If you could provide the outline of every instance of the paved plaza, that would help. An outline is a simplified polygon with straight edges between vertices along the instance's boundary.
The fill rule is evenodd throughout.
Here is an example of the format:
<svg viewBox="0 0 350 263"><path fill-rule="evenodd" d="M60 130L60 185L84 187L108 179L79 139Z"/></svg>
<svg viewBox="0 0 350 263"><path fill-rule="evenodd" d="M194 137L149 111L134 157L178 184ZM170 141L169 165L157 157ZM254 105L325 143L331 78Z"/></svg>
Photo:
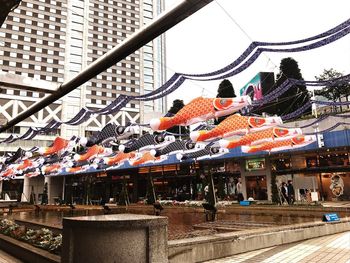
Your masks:
<svg viewBox="0 0 350 263"><path fill-rule="evenodd" d="M253 263L257 262L270 263L325 263L329 262L344 263L350 263L350 232L346 232L338 234L312 239L300 242L267 248L240 254L234 256L216 260L209 261L208 263ZM0 263L21 263L23 262L6 253L0 250Z"/></svg>
<svg viewBox="0 0 350 263"><path fill-rule="evenodd" d="M217 260L208 261L208 263L252 263L256 262L271 263L324 263L332 262L343 263L350 263L350 232L343 233L322 237L284 245L267 248L249 252Z"/></svg>

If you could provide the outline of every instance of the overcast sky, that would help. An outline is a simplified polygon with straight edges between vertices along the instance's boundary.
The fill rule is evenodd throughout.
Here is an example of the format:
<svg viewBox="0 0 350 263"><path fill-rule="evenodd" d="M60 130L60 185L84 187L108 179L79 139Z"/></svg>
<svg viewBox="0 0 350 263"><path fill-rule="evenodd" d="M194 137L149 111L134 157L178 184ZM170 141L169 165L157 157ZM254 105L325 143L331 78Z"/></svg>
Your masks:
<svg viewBox="0 0 350 263"><path fill-rule="evenodd" d="M206 73L224 67L239 57L252 41L280 42L297 40L316 35L334 27L350 18L350 0L299 0L289 1L267 0L262 1L254 0L235 1L231 0L216 0L171 29L166 33L167 43L167 69L168 79L174 72L193 73ZM256 62L243 72L229 79L234 85L236 94L239 94L239 89L247 83L258 71L273 71L278 74L281 59L289 56L294 58L299 63L299 67L305 80L314 80L314 76L321 74L324 69L333 68L345 74L350 74L350 34L334 43L314 50L297 53L263 53ZM220 81L196 82L186 80L182 86L168 97L169 105L176 98L182 99L187 103L194 98L202 95L215 98ZM168 9L180 2L179 0L165 0Z"/></svg>

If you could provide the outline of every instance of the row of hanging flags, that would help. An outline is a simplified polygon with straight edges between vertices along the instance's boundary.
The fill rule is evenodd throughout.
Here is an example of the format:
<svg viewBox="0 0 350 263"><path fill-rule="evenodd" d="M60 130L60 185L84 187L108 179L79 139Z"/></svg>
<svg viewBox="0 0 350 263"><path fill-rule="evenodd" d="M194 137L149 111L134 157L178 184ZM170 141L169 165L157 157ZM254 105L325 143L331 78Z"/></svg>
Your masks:
<svg viewBox="0 0 350 263"><path fill-rule="evenodd" d="M208 73L196 74L176 73L163 85L157 89L147 94L137 96L121 95L110 104L104 108L96 110L92 110L87 108L83 108L70 120L66 121L52 120L45 127L39 128L29 128L26 133L21 136L11 135L7 138L1 141L0 143L10 143L19 140L32 140L36 135L55 130L62 124L73 125L79 125L86 121L94 115L103 115L114 114L119 111L128 104L131 100L138 101L147 101L159 99L171 93L180 87L186 79L198 81L207 81L225 79L233 76L241 72L250 66L260 56L262 52L285 52L289 53L307 51L327 45L334 42L350 33L350 18L348 20L329 30L320 34L304 39L286 42L266 42L254 41L248 47L238 58L228 65L222 68ZM295 85L318 86L323 86L327 84L327 81L315 81L293 80L289 79L270 94L260 100L254 101L251 107L255 107L263 105L273 100L290 88ZM285 120L294 118L300 115L310 106L311 101L300 110L281 117ZM333 80L337 83L343 81L349 81L349 75ZM326 102L318 101L313 101L313 103L323 104ZM333 105L331 101L328 105Z"/></svg>
<svg viewBox="0 0 350 263"><path fill-rule="evenodd" d="M0 159L0 179L10 179L20 175L31 177L41 175L59 175L94 172L103 170L118 169L124 169L146 165L159 165L167 161L177 162L188 160L200 160L222 156L228 153L230 149L240 147L243 153L253 153L265 151L271 152L301 148L315 142L316 134L303 134L302 129L313 124L309 124L299 128L290 128L283 126L283 119L276 116L267 118L240 115L238 111L252 104L249 95L235 98L208 98L198 97L185 106L176 114L170 117L163 117L151 120L150 127L154 132L145 134L138 138L129 139L139 132L140 126L136 125L122 126L111 123L107 124L98 134L89 138L79 138L74 136L69 140L57 137L50 147L35 147L27 151L20 148L15 154ZM169 133L165 130L175 126L189 126L197 123L201 124L190 133L187 140ZM203 125L203 122L223 116L229 116L216 126Z"/></svg>
<svg viewBox="0 0 350 263"><path fill-rule="evenodd" d="M30 177L41 175L61 175L74 173L113 169L122 169L146 165L161 163L171 159L180 161L194 159L198 160L222 156L234 148L240 147L243 153L253 153L263 151L276 151L300 148L315 142L316 138L315 134L303 134L302 129L324 120L328 116L323 116L312 123L299 128L289 128L283 126L283 121L297 117L310 108L312 103L327 105L348 105L350 102L325 102L313 100L307 103L296 111L280 117L254 117L236 113L243 109L254 109L274 100L295 85L318 86L337 85L349 82L350 74L342 77L325 81L309 81L289 79L261 99L252 102L248 96L232 98L196 98L179 111L174 116L151 120L149 126L155 132L145 134L137 139L129 139L135 134L139 133L139 125L119 126L113 123L109 123L95 136L88 138L73 137L69 140L57 137L51 146L42 148L34 147L27 151L19 148L16 153L8 156L0 157L0 179L7 179L22 175ZM27 132L21 136L11 135L0 143L9 143L19 140L32 140L36 135L57 129L61 124L78 125L86 121L93 115L100 115L113 114L121 110L126 104L132 100L144 101L155 100L166 96L181 86L186 79L201 81L217 80L231 77L246 69L259 57L262 52L297 52L309 50L329 44L347 35L350 31L350 19L343 23L321 34L308 38L296 41L271 43L267 42L253 42L234 62L223 68L212 72L201 74L191 74L175 73L166 83L156 90L145 95L133 96L121 95L104 109L92 110L83 107L71 120L65 122L53 120L42 128L29 128ZM187 126L223 116L231 115L216 126L212 127L201 125L189 134L190 139L184 140L165 131L173 126ZM329 131L342 124L349 123L339 123L324 131ZM125 139L127 143L119 143Z"/></svg>
<svg viewBox="0 0 350 263"><path fill-rule="evenodd" d="M45 133L56 130L61 124L74 125L79 125L88 120L93 115L106 114L113 114L122 109L126 104L132 100L142 100L137 98L142 96L134 96L120 95L116 100L106 107L95 111L83 108L79 112L74 118L66 122L51 120L45 127L41 128L30 127L23 135L19 136L11 134L10 136L0 141L0 143L11 143L20 140L32 140L36 135ZM265 95L262 99L256 100L247 106L247 110L244 112L248 113L276 99L296 85L317 86L338 86L350 82L350 74L338 78L322 81L309 81L292 79L288 79L269 93ZM310 100L297 110L288 114L281 116L282 120L288 120L296 118L302 115L306 110L310 108L313 103L315 104L329 106L343 106L350 105L350 101L340 102L335 102L314 100Z"/></svg>

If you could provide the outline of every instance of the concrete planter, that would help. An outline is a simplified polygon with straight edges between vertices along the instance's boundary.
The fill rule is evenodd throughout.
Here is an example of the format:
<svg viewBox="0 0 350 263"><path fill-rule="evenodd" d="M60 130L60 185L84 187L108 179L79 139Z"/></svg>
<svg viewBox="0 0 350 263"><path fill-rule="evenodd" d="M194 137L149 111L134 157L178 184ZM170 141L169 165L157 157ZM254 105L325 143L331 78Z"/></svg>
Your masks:
<svg viewBox="0 0 350 263"><path fill-rule="evenodd" d="M51 253L42 249L33 246L29 244L15 239L2 234L0 234L0 249L8 253L25 262L34 263L57 263L61 262L60 256Z"/></svg>
<svg viewBox="0 0 350 263"><path fill-rule="evenodd" d="M63 220L63 233L62 262L73 263L83 262L86 263L109 262L148 263L162 263L167 261L167 225L168 221L166 217L130 214L116 214L114 215L107 215L65 218Z"/></svg>

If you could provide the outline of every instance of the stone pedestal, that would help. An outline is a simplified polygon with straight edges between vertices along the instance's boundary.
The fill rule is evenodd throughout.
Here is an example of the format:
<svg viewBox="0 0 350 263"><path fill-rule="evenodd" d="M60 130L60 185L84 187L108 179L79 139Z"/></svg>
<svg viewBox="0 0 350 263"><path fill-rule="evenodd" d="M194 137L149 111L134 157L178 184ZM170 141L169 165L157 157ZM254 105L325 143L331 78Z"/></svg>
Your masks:
<svg viewBox="0 0 350 263"><path fill-rule="evenodd" d="M87 263L106 262L126 262L130 263L153 262L158 262L162 263L168 261L167 234L167 218L163 217L131 214L115 214L111 215L91 216L68 218L63 218L63 239L62 262L77 263L82 262Z"/></svg>

